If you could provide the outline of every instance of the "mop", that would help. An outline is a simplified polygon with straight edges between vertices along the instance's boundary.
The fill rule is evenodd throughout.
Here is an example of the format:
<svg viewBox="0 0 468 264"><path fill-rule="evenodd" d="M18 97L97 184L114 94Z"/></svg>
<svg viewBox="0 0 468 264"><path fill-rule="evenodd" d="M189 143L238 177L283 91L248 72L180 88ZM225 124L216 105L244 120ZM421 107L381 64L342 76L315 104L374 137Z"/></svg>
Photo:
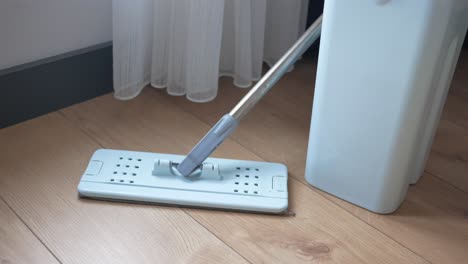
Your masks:
<svg viewBox="0 0 468 264"><path fill-rule="evenodd" d="M287 168L284 164L276 163L229 159L210 158L211 153L235 130L241 120L254 106L277 82L297 60L320 36L322 20L321 15L278 61L255 85L228 114L223 116L191 151L187 156L167 154L119 150L99 149L93 155L78 185L78 192L80 197L109 200L147 203L241 211L278 214L286 212L288 207L288 192L287 185L288 173Z"/></svg>

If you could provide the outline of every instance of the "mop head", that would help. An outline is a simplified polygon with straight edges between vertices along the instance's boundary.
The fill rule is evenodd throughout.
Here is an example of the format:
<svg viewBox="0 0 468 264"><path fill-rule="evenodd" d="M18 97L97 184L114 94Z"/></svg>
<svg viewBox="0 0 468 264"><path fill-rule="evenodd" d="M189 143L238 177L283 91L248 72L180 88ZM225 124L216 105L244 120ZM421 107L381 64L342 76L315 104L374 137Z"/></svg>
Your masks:
<svg viewBox="0 0 468 264"><path fill-rule="evenodd" d="M204 162L201 168L188 177L181 176L175 168L186 156L166 154L117 150L100 149L94 153L79 183L78 190L80 197L111 200L147 203L154 203L179 206L208 208L279 214L287 212L288 202L287 179L287 168L284 164L229 159L209 158Z"/></svg>

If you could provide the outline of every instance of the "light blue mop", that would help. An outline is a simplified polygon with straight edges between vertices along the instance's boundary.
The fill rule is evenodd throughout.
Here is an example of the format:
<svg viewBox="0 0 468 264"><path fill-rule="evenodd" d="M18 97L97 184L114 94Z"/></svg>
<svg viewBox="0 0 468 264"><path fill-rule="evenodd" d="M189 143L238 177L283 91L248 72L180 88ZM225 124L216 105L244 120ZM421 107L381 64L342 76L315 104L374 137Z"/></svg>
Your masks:
<svg viewBox="0 0 468 264"><path fill-rule="evenodd" d="M118 150L100 149L94 153L86 170L82 177L78 187L80 197L111 200L140 202L182 206L210 208L268 213L283 213L288 209L287 168L284 164L228 159L208 158L215 150L236 128L239 122L254 106L277 82L297 60L320 36L322 20L321 15L307 30L301 37L286 53L256 84L249 92L228 114L224 115L192 150L187 156Z"/></svg>

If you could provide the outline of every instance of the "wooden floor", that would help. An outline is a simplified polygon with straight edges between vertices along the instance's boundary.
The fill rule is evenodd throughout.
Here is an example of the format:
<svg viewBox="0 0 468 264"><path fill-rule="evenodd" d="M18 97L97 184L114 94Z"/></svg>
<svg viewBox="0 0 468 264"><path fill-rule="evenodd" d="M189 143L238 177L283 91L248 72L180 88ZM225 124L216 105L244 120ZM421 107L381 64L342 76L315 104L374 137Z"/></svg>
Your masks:
<svg viewBox="0 0 468 264"><path fill-rule="evenodd" d="M291 209L297 216L273 216L143 205L124 204L78 199L76 187L91 155L98 148L126 149L179 154L187 153L217 119L237 102L247 90L233 87L231 78L221 79L219 95L212 103L196 104L179 97L167 96L165 91L147 88L133 101L117 101L110 94L4 129L0 130L0 263L306 263L467 263L468 255L468 53L464 53L459 64L425 173L417 185L411 186L407 197L400 209L392 215L374 214L311 187L303 180L316 62L302 62L278 84L275 88L246 118L232 137L214 155L218 157L273 161L286 163L290 171L289 192Z"/></svg>

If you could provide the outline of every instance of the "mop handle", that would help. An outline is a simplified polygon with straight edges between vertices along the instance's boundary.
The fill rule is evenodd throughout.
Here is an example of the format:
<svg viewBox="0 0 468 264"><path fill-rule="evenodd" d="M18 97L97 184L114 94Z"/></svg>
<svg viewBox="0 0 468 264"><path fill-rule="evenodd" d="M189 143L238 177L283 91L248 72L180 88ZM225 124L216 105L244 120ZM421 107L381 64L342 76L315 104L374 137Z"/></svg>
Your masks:
<svg viewBox="0 0 468 264"><path fill-rule="evenodd" d="M224 115L218 122L191 151L181 163L177 165L177 171L181 174L186 177L190 176L211 154L236 128L241 118L245 116L254 106L277 82L310 46L317 40L321 32L322 14L305 32L295 43L255 85L228 114Z"/></svg>
<svg viewBox="0 0 468 264"><path fill-rule="evenodd" d="M270 69L241 100L231 111L229 114L238 121L250 111L257 103L278 81L299 58L318 38L321 32L322 18L322 14L305 32L295 43Z"/></svg>

